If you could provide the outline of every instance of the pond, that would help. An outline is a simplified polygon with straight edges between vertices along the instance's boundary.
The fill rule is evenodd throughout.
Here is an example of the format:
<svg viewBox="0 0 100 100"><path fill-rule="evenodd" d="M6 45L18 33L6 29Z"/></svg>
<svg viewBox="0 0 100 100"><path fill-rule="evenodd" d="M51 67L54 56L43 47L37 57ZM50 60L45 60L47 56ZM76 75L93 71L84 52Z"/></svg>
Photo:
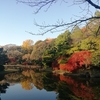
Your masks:
<svg viewBox="0 0 100 100"><path fill-rule="evenodd" d="M82 78L66 76L54 74L48 72L44 72L38 73L40 72L35 72L32 70L25 70L21 72L16 72L3 75L0 75L0 100L100 100L100 79L98 78Z"/></svg>

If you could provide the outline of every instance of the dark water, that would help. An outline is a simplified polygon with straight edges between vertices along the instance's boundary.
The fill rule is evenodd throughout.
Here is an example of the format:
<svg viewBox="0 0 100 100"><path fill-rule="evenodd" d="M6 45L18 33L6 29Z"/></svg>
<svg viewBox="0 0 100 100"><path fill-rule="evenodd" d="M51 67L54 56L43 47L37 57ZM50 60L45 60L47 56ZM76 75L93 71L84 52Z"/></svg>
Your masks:
<svg viewBox="0 0 100 100"><path fill-rule="evenodd" d="M62 75L57 75L49 73L37 73L31 70L26 70L22 72L21 73L17 72L4 75L0 75L0 100L100 100L100 79L98 78L93 78L87 79L83 78L71 77L66 77Z"/></svg>

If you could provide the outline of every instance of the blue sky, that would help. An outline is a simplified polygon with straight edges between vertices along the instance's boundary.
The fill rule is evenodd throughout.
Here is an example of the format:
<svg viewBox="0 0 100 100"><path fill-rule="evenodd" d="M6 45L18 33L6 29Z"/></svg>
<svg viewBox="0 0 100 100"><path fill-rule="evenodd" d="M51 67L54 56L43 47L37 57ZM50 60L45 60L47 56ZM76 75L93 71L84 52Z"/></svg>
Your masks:
<svg viewBox="0 0 100 100"><path fill-rule="evenodd" d="M21 45L22 45L23 41L30 39L34 41L34 43L39 40L45 40L47 38L55 38L60 34L63 32L53 33L48 33L42 36L43 35L32 35L24 31L29 31L34 33L38 33L39 32L39 28L34 25L34 19L37 23L42 24L44 22L48 24L54 24L59 18L59 20L63 20L67 22L70 22L71 20L71 18L76 18L76 15L82 16L80 15L84 13L80 13L81 11L80 7L78 5L74 6L70 6L72 2L69 1L69 4L67 4L59 2L51 6L47 12L45 12L45 9L47 8L42 9L38 14L34 14L35 9L28 6L24 4L18 3L17 4L16 0L1 0L0 5L0 45L12 44ZM95 10L96 9L91 10L94 12Z"/></svg>

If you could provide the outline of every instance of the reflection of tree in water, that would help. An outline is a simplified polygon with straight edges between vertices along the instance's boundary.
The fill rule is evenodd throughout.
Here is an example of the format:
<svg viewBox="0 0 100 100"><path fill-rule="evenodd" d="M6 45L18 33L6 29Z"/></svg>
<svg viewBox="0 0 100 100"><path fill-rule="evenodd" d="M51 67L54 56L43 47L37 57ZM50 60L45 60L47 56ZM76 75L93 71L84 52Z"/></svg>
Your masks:
<svg viewBox="0 0 100 100"><path fill-rule="evenodd" d="M0 84L0 93L6 93L6 89L8 88L9 84L7 83L4 83Z"/></svg>
<svg viewBox="0 0 100 100"><path fill-rule="evenodd" d="M45 74L43 76L43 83L44 89L46 89L48 91L56 91L57 95L58 93L57 97L57 100L93 100L94 98L94 97L98 99L95 100L99 100L98 97L97 98L95 93L94 95L94 91L95 90L97 94L98 92L98 91L95 87L97 86L94 86L95 89L94 89L91 87L91 82L88 86L87 81L88 80L83 80L75 79L71 77L67 76L69 77L66 77L62 75L57 75L59 76L55 75L49 75L49 73ZM100 91L100 88L99 89Z"/></svg>
<svg viewBox="0 0 100 100"><path fill-rule="evenodd" d="M40 73L36 73L32 70L24 70L26 71L22 71L22 73L25 77L22 79L20 83L21 83L22 87L23 88L27 90L29 90L33 88L33 83L34 85L34 86L38 88L39 89L43 89L42 78L42 74Z"/></svg>
<svg viewBox="0 0 100 100"><path fill-rule="evenodd" d="M100 78L91 78L90 81L90 85L92 88L95 95L95 100L100 100Z"/></svg>
<svg viewBox="0 0 100 100"><path fill-rule="evenodd" d="M48 91L55 91L58 95L57 96L57 100L73 100L71 99L75 100L72 98L75 97L71 90L69 88L68 84L65 82L60 80L60 79L59 75L54 75L49 73L45 73L43 76L43 81L44 89Z"/></svg>
<svg viewBox="0 0 100 100"><path fill-rule="evenodd" d="M42 80L43 76L43 73L37 73L39 72L35 73L34 71L32 75L31 73L32 81L32 82L36 88L41 90L42 88L43 90L43 84Z"/></svg>
<svg viewBox="0 0 100 100"><path fill-rule="evenodd" d="M33 74L33 70L24 70L26 71L22 71L22 73L24 76L31 77L31 74Z"/></svg>
<svg viewBox="0 0 100 100"><path fill-rule="evenodd" d="M4 75L2 74L0 74L0 93L6 93L6 89L8 88L9 84L10 83L7 83L4 79Z"/></svg>
<svg viewBox="0 0 100 100"><path fill-rule="evenodd" d="M21 80L20 84L21 84L23 89L27 90L31 90L33 88L32 79L30 78L26 78L22 80Z"/></svg>
<svg viewBox="0 0 100 100"><path fill-rule="evenodd" d="M60 75L60 80L65 81L68 85L71 90L75 95L76 96L82 99L91 100L93 100L94 96L93 91L93 89L82 82L80 82L70 77L65 77L62 75Z"/></svg>
<svg viewBox="0 0 100 100"><path fill-rule="evenodd" d="M57 87L58 96L57 94L57 100L76 100L76 98L72 92L69 88L69 87L66 82L62 81L59 81Z"/></svg>
<svg viewBox="0 0 100 100"><path fill-rule="evenodd" d="M6 93L6 89L8 88L9 84L10 83L8 83L3 80L1 81L0 82L0 94L5 93ZM1 97L0 99L1 100Z"/></svg>
<svg viewBox="0 0 100 100"><path fill-rule="evenodd" d="M88 81L91 83L88 85L86 84L86 80L84 80L84 82L79 80L79 79L74 78L70 77L66 77L62 75L54 75L51 73L43 73L45 72L41 73L37 72L37 73L32 70L26 70L28 71L24 71L21 73L12 73L8 75L6 75L7 82L8 81L10 80L11 82L16 81L16 83L20 83L24 89L29 90L33 88L33 86L34 86L39 89L40 89L40 90L44 88L45 90L50 91L54 91L58 94L57 96L57 100L85 100L83 99L88 100L93 100L94 96L94 95L98 94L97 98L95 95L95 97L96 99L94 100L98 100L100 91L100 84L96 86L95 85L93 82L96 81L94 82L100 83L100 80L97 82L97 80L92 80Z"/></svg>
<svg viewBox="0 0 100 100"><path fill-rule="evenodd" d="M15 73L10 73L5 75L6 82L7 81L11 83L18 83L22 80L20 79L23 79L23 75L19 72L13 72Z"/></svg>
<svg viewBox="0 0 100 100"><path fill-rule="evenodd" d="M11 83L20 83L21 84L23 89L28 90L32 89L33 87L31 75L31 70L30 72L28 71L23 71L22 73L18 72L10 73L5 75L6 80Z"/></svg>
<svg viewBox="0 0 100 100"><path fill-rule="evenodd" d="M22 71L22 73L25 77L22 79L20 83L21 83L23 89L27 90L31 90L33 87L31 75L33 72L32 70L24 70L26 71Z"/></svg>
<svg viewBox="0 0 100 100"><path fill-rule="evenodd" d="M54 91L55 90L56 92L57 86L57 82L59 81L59 77L57 76L55 76L50 73L44 73L43 75L42 82L43 80L43 85L44 89L46 89L48 91Z"/></svg>
<svg viewBox="0 0 100 100"><path fill-rule="evenodd" d="M33 88L33 84L39 89L43 89L42 78L42 74L40 73L36 73L32 70L24 70L24 72L23 70L21 74L21 72L17 72L6 74L5 77L6 81L10 82L11 83L19 83L23 86L21 87L27 90L29 90Z"/></svg>
<svg viewBox="0 0 100 100"><path fill-rule="evenodd" d="M22 71L22 73L25 77L21 80L20 84L21 84L23 89L27 90L31 90L33 87L31 75L33 72L32 70L25 70L27 71Z"/></svg>

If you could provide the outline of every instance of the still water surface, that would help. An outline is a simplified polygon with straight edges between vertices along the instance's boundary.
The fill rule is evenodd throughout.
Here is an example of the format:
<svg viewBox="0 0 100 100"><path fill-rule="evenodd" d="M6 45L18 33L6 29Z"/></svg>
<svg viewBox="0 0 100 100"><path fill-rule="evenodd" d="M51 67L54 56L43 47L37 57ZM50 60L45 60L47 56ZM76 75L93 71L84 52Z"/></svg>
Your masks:
<svg viewBox="0 0 100 100"><path fill-rule="evenodd" d="M62 75L57 75L49 73L35 73L34 71L30 70L26 71L21 72L23 73L16 72L18 73L12 73L0 76L0 96L1 100L100 100L100 80L99 78L93 79L82 79L74 77L66 77Z"/></svg>
<svg viewBox="0 0 100 100"><path fill-rule="evenodd" d="M47 92L47 91L43 89L44 90L40 90L35 87L34 88L30 90L26 90L22 88L20 84L16 84L12 86L11 86L7 89L6 94L1 94L1 96L2 100L56 100L56 96L55 92Z"/></svg>

